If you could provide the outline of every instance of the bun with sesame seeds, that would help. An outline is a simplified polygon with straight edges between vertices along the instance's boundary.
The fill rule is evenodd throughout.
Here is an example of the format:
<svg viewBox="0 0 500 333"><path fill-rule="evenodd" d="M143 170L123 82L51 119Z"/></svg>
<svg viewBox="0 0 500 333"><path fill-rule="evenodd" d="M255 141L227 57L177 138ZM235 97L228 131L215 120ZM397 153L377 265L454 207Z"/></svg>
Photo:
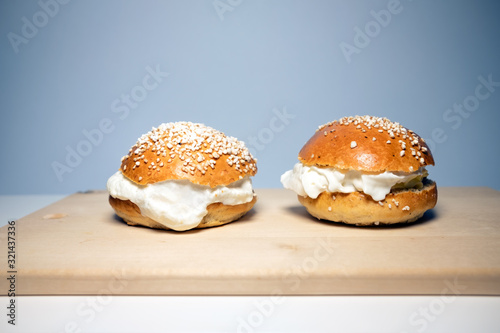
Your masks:
<svg viewBox="0 0 500 333"><path fill-rule="evenodd" d="M364 116L366 117L348 117L320 126L299 152L299 161L306 165L333 167L346 170L350 169L371 172L397 171L412 172L426 165L434 165L434 159L426 143L416 133L386 119Z"/></svg>
<svg viewBox="0 0 500 333"><path fill-rule="evenodd" d="M281 180L285 188L293 190L298 194L299 200L313 216L322 219L359 225L369 225L388 224L414 221L437 204L437 190L435 182L427 179L426 165L434 165L434 160L430 150L424 140L415 133L396 123L384 118L368 116L343 118L320 126L299 152L299 161L292 170L283 174Z"/></svg>
<svg viewBox="0 0 500 333"><path fill-rule="evenodd" d="M251 155L243 142L205 125L188 122L164 123L140 137L137 142L122 159L120 170L109 179L107 185L110 196L109 200L117 215L123 218L128 224L145 226L164 229L185 230L221 225L238 219L251 209L257 200L249 178L257 173L256 160Z"/></svg>

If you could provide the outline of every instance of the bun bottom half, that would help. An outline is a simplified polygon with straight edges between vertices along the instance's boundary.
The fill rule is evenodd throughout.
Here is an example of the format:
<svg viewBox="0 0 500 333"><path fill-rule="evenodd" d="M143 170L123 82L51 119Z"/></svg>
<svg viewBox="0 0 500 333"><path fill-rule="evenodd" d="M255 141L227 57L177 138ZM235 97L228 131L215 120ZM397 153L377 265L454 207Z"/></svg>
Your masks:
<svg viewBox="0 0 500 333"><path fill-rule="evenodd" d="M426 211L436 206L438 194L435 181L426 179L422 189L413 189L399 190L388 194L381 204L362 192L342 193L337 193L323 192L315 199L307 197L298 196L300 203L305 206L308 212L313 216L317 218L331 221L364 226L413 222L422 217Z"/></svg>
<svg viewBox="0 0 500 333"><path fill-rule="evenodd" d="M252 201L243 204L235 205L225 205L221 203L214 203L207 206L207 210L208 212L194 229L218 226L232 222L239 219L249 211L253 207L257 200L257 196L254 196ZM139 225L157 229L162 229L171 230L168 227L148 217L142 215L139 207L131 201L118 199L111 196L109 196L109 202L116 214L121 218L129 225Z"/></svg>

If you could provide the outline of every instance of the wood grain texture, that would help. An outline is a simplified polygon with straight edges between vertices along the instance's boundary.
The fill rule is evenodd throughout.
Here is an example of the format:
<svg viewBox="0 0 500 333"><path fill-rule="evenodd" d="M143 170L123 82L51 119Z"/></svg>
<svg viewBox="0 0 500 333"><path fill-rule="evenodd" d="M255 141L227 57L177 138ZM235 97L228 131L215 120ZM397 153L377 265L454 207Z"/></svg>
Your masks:
<svg viewBox="0 0 500 333"><path fill-rule="evenodd" d="M253 210L238 221L219 227L179 232L129 226L115 216L108 202L107 192L76 193L17 221L16 227L17 253L17 295L273 295L420 295L425 294L500 295L500 192L487 188L441 188L437 206L416 223L386 227L356 227L316 220L298 202L293 192L279 189L257 189L258 201ZM1 295L8 291L6 238L7 226L0 229ZM59 218L43 219L50 214Z"/></svg>

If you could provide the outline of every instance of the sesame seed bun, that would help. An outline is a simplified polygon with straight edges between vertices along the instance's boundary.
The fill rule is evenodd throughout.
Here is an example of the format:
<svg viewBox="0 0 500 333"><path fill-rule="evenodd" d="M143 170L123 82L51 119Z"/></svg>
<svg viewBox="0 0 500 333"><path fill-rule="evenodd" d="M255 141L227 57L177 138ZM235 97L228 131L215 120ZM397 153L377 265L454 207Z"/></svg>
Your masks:
<svg viewBox="0 0 500 333"><path fill-rule="evenodd" d="M387 119L367 116L357 117L348 117L320 126L316 132L308 141L301 150L298 157L303 164L310 166L320 166L333 167L344 170L357 170L371 172L398 171L413 172L426 165L434 165L434 160L429 148L422 138L415 133Z"/></svg>
<svg viewBox="0 0 500 333"><path fill-rule="evenodd" d="M188 180L192 183L211 187L226 186L246 177L255 175L257 171L256 160L251 155L243 142L205 125L188 122L164 123L141 136L136 143L122 159L120 170L123 175L131 181L139 186L151 185L160 182L171 180ZM226 205L218 202L207 205L207 213L195 228L202 228L220 225L237 220L252 208L257 199L254 193L253 198L250 202L235 205ZM130 225L141 225L153 228L170 229L161 223L141 214L140 208L130 200L124 200L109 196L109 201L116 213Z"/></svg>
<svg viewBox="0 0 500 333"><path fill-rule="evenodd" d="M208 213L203 218L195 229L219 226L225 224L232 222L237 220L247 213L254 205L258 197L254 196L253 200L247 203L236 205L225 205L221 203L216 203L210 204L207 208ZM109 202L118 216L122 218L128 225L139 225L157 229L164 229L169 230L170 228L148 217L142 215L139 207L130 201L128 200L122 200L109 196Z"/></svg>
<svg viewBox="0 0 500 333"><path fill-rule="evenodd" d="M388 172L401 172L412 173L428 165L434 165L434 159L429 148L423 139L412 131L385 118L366 116L357 116L344 118L320 126L300 151L298 158L305 166L328 167L346 171L354 170L369 174ZM316 199L305 196L298 196L299 200L307 209L309 213L317 218L357 225L389 224L414 221L419 218L429 209L433 208L437 201L437 190L435 182L424 177L418 188L391 190L384 200L378 201L373 200L371 196L361 192L343 193L322 192Z"/></svg>
<svg viewBox="0 0 500 333"><path fill-rule="evenodd" d="M168 180L186 179L196 184L214 187L221 185L227 185L245 177L255 175L257 171L256 161L242 142L233 137L228 137L223 133L205 125L187 122L163 124L140 137L137 142L129 151L128 155L123 157L120 169L125 177L138 184L145 185Z"/></svg>
<svg viewBox="0 0 500 333"><path fill-rule="evenodd" d="M303 206L304 205L309 213L316 218L332 221L361 226L379 225L399 223L413 222L422 217L425 212L435 206L437 202L437 187L434 181L427 180L422 189L415 189L399 190L388 194L384 200L380 203L371 199L371 197L360 192L344 193L337 193L323 192L315 199L308 197L297 196Z"/></svg>

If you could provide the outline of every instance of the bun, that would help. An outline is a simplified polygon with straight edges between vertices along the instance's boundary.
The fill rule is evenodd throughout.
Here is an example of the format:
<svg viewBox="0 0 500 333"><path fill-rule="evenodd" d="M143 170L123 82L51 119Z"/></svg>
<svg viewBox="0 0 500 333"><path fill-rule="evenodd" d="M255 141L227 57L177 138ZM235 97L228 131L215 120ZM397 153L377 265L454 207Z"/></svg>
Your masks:
<svg viewBox="0 0 500 333"><path fill-rule="evenodd" d="M428 180L420 190L415 189L401 190L390 193L386 196L385 200L381 201L383 205L378 202L371 199L371 197L360 192L344 193L335 193L323 192L315 199L308 197L297 196L302 205L304 205L309 213L316 218L362 226L390 224L416 221L428 210L434 207L437 202L437 188L435 182Z"/></svg>
<svg viewBox="0 0 500 333"><path fill-rule="evenodd" d="M186 179L196 184L209 186L213 188L219 185L227 185L245 177L255 175L257 171L256 161L242 142L233 137L228 137L223 133L205 125L187 122L178 122L163 124L140 137L137 142L129 151L128 155L123 157L120 169L127 178L140 185L145 185L167 180Z"/></svg>
<svg viewBox="0 0 500 333"><path fill-rule="evenodd" d="M109 202L116 213L130 225L141 225L153 228L183 230L221 225L238 219L251 209L257 200L249 178L257 173L256 160L251 155L243 142L205 125L188 122L164 123L140 137L136 143L122 159L120 170L108 180ZM206 206L208 213L203 216ZM231 203L235 205L227 205L222 202Z"/></svg>
<svg viewBox="0 0 500 333"><path fill-rule="evenodd" d="M247 213L255 205L257 198L255 195L251 202L232 206L219 203L210 204L207 208L208 212L199 224L194 228L204 228L218 226L237 220ZM140 225L152 228L169 230L170 228L148 217L142 215L139 207L130 201L128 200L122 200L109 196L109 202L118 216L122 218L128 225Z"/></svg>
<svg viewBox="0 0 500 333"><path fill-rule="evenodd" d="M436 183L426 178L428 173L424 166L434 165L434 159L429 148L423 139L414 132L385 118L369 116L346 117L320 126L299 152L298 159L303 165L286 172L282 177L283 185L299 194L298 198L310 214L320 219L359 225L371 225L388 224L414 221L421 217L427 210L433 208L437 202L437 190ZM302 174L303 166L307 167L307 174ZM307 192L312 196L317 198L308 197ZM329 188L330 192L324 189Z"/></svg>
<svg viewBox="0 0 500 333"><path fill-rule="evenodd" d="M355 170L371 172L398 171L413 172L426 165L434 165L434 159L426 143L420 136L397 123L393 123L387 119L368 116L357 117L348 117L320 126L316 132L308 141L301 150L298 157L301 162L306 165L333 167L343 170Z"/></svg>

